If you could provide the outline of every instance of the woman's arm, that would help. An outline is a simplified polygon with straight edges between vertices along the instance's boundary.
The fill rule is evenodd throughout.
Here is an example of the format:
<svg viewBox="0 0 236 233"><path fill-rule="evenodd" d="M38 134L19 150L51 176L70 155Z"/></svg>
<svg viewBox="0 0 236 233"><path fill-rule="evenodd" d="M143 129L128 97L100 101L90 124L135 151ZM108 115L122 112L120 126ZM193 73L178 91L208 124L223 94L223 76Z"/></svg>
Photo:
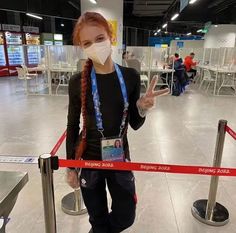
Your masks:
<svg viewBox="0 0 236 233"><path fill-rule="evenodd" d="M129 123L131 127L135 130L139 129L144 123L145 121L145 117L141 117L139 111L137 107L137 102L140 97L140 93L141 85L140 75L137 71L133 70L131 79L132 77L135 81L135 87L133 91L130 96L129 103Z"/></svg>
<svg viewBox="0 0 236 233"><path fill-rule="evenodd" d="M67 125L67 132L66 147L67 159L75 159L75 149L77 141L78 140L80 127L79 128L80 120L81 107L80 90L80 74L75 74L77 75L72 76L69 83L69 104L68 108Z"/></svg>

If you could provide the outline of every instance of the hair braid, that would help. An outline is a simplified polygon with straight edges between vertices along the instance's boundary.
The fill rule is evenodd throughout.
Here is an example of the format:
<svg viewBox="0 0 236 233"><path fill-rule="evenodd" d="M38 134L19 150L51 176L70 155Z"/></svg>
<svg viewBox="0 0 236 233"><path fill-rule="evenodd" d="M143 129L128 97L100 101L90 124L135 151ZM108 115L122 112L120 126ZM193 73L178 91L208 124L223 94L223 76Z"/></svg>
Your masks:
<svg viewBox="0 0 236 233"><path fill-rule="evenodd" d="M82 135L81 141L76 149L76 159L80 159L82 157L87 145L86 134L87 133L86 126L87 121L86 116L87 111L86 110L86 98L87 94L88 80L90 77L91 70L93 65L92 60L88 59L83 69L81 79L81 111L83 120Z"/></svg>

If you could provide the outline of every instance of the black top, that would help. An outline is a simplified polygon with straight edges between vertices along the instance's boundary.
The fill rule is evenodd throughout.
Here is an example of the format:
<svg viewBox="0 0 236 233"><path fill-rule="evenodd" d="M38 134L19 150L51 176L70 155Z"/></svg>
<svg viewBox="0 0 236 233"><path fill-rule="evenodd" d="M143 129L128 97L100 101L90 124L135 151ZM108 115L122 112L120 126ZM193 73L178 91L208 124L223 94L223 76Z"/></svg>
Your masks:
<svg viewBox="0 0 236 233"><path fill-rule="evenodd" d="M124 103L119 81L115 70L114 72L107 74L96 74L98 89L101 105L100 105L102 116L105 137L119 136L121 122L123 113ZM81 74L79 73L71 77L69 84L69 103L68 112L67 135L66 143L67 159L75 159L75 149L81 137L79 137L80 126L81 104L80 92L81 82ZM133 69L119 66L123 75L126 86L129 104L128 115L126 125L130 124L130 125L135 131L142 126L145 120L145 118L140 117L136 104L136 103L140 96L140 75ZM91 79L89 79L88 84L86 105L87 115L87 122L86 126L87 130L87 148L82 159L89 160L101 160L100 141L101 135L97 129L94 108L91 84ZM125 157L130 161L127 133L124 134L124 143Z"/></svg>

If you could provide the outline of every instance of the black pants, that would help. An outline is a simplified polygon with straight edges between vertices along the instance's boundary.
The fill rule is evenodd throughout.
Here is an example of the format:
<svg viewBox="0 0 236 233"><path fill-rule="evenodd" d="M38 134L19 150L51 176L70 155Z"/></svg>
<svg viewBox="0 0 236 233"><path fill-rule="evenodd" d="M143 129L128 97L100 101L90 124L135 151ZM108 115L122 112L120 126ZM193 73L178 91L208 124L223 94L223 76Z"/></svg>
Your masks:
<svg viewBox="0 0 236 233"><path fill-rule="evenodd" d="M135 183L134 177L132 171L104 171L100 170L83 169L80 176L81 189L85 204L87 208L89 216L89 220L92 226L93 233L118 233L124 230L132 225L134 221L135 217L136 204ZM109 213L108 209L106 189L106 183L112 199L111 212Z"/></svg>
<svg viewBox="0 0 236 233"><path fill-rule="evenodd" d="M194 73L193 74L193 78L196 76L197 72L197 70L191 68L188 72Z"/></svg>

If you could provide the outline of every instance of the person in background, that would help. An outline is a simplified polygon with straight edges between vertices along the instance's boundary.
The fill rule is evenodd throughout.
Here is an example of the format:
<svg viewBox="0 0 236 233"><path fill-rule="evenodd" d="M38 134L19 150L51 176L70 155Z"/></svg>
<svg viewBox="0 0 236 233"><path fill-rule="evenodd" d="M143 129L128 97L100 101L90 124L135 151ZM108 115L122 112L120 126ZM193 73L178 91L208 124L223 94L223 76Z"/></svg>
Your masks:
<svg viewBox="0 0 236 233"><path fill-rule="evenodd" d="M128 51L124 51L122 54L122 66L127 67L127 65L126 61L129 57L129 52Z"/></svg>
<svg viewBox="0 0 236 233"><path fill-rule="evenodd" d="M193 73L193 77L191 78L194 78L195 77L197 72L195 68L194 70L194 68L196 65L198 63L193 60L195 55L192 51L190 54L191 55L186 56L184 61L185 69L186 67L186 72L190 72Z"/></svg>

